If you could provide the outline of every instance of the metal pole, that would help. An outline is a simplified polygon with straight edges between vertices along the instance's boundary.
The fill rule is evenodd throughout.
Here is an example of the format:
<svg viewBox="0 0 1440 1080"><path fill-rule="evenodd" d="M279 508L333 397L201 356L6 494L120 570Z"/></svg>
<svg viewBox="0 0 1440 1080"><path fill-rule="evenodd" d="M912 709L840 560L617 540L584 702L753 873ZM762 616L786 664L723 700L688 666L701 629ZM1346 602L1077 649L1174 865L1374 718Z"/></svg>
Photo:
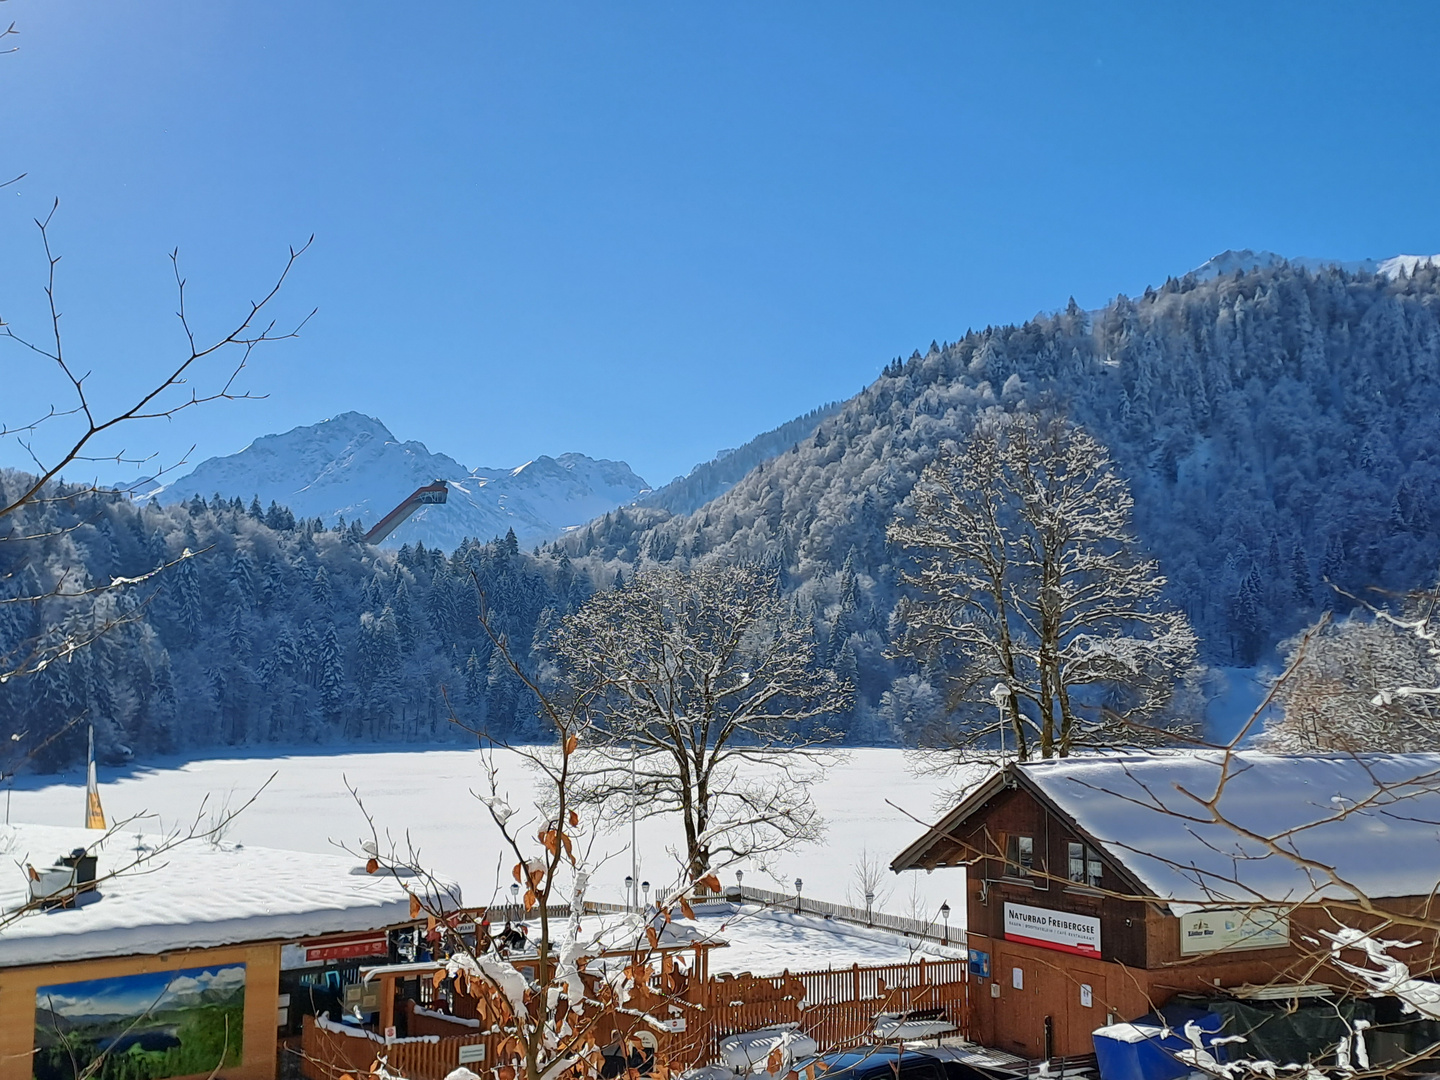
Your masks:
<svg viewBox="0 0 1440 1080"><path fill-rule="evenodd" d="M632 801L630 818L631 832L632 874L631 872L629 894L627 901L633 911L639 908L635 888L639 880L638 867L638 857L636 821L636 803L638 799L636 784L636 755L634 739L631 743L631 789Z"/></svg>

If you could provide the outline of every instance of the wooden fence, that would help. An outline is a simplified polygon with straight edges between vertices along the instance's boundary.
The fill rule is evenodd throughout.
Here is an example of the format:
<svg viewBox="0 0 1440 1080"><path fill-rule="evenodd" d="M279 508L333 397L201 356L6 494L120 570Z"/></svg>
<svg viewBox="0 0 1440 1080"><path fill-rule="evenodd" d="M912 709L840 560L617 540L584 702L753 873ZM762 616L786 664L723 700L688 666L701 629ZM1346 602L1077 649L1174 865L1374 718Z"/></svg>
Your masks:
<svg viewBox="0 0 1440 1080"><path fill-rule="evenodd" d="M460 1047L481 1044L485 1045L485 1061L470 1066L474 1071L483 1072L483 1067L494 1063L498 1037L475 1033L452 1036L433 1036L398 1040L389 1045L376 1036L359 1032L336 1031L320 1026L312 1016L305 1016L301 1043L301 1071L306 1080L335 1080L344 1074L367 1077L376 1061L383 1058L389 1071L411 1080L441 1080L460 1065Z"/></svg>
<svg viewBox="0 0 1440 1080"><path fill-rule="evenodd" d="M912 963L787 973L771 977L719 975L685 992L686 1031L662 1038L662 1052L674 1069L713 1061L724 1036L794 1022L826 1051L875 1041L874 1026L878 1014L937 1009L962 1032L968 1028L965 960L919 961ZM378 1058L385 1057L390 1071L412 1080L441 1080L460 1064L460 1046L485 1045L484 1067L472 1066L477 1073L498 1065L500 1037L476 1031L453 1033L464 1025L411 1012L409 1029L417 1038L398 1041L388 1046L379 1037L329 1030L306 1016L302 1039L302 1071L307 1080L335 1080L344 1073L364 1077ZM468 1001L457 996L457 1012L463 1010Z"/></svg>
<svg viewBox="0 0 1440 1080"><path fill-rule="evenodd" d="M796 1023L826 1051L872 1040L876 1015L924 1009L943 1009L947 1019L963 1032L967 1027L966 964L965 960L921 961L916 963L792 973L774 977L715 976L707 988L709 998L705 1012L711 1046L724 1036L781 1023Z"/></svg>

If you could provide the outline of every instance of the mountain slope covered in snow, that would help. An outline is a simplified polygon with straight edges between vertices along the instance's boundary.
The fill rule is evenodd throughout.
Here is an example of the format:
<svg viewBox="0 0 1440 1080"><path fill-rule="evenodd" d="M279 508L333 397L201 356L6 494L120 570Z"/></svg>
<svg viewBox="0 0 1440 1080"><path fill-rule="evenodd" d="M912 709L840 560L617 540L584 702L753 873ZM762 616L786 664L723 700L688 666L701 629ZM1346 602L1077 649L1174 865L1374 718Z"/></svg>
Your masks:
<svg viewBox="0 0 1440 1080"><path fill-rule="evenodd" d="M775 565L799 609L812 612L827 662L859 690L849 734L858 741L898 736L940 707L941 693L894 657L890 637L904 555L886 542L886 525L908 511L911 486L944 442L964 438L979 418L1001 411L1057 406L1106 444L1133 491L1136 533L1167 579L1166 596L1191 616L1207 663L1249 668L1326 609L1345 607L1327 580L1357 595L1373 587L1402 591L1430 583L1440 551L1440 320L1440 264L1400 273L1315 273L1287 261L1252 272L1184 276L1090 314L1076 306L1017 325L990 327L887 367L880 378L794 446L757 467L720 497L685 515L627 507L561 540L572 559L589 554L609 564L755 562Z"/></svg>
<svg viewBox="0 0 1440 1080"><path fill-rule="evenodd" d="M1413 274L1417 267L1428 265L1440 266L1440 255L1398 255L1385 259L1343 260L1298 256L1289 258L1267 250L1256 251L1248 248L1237 250L1231 249L1218 254L1190 272L1198 282L1208 281L1220 276L1233 274L1238 270L1248 271L1277 267L1287 263L1294 268L1315 271L1330 268L1342 270L1348 273L1371 273L1393 278L1402 273Z"/></svg>
<svg viewBox="0 0 1440 1080"><path fill-rule="evenodd" d="M164 504L213 494L278 503L301 517L320 517L328 526L341 517L371 527L415 489L441 478L451 486L448 503L422 507L385 541L389 547L419 541L451 551L466 537L489 539L513 528L520 542L528 546L550 539L648 492L648 485L622 462L595 459L576 453L540 457L513 469L470 469L416 441L399 442L380 420L351 411L314 424L259 438L236 454L207 459L189 473L151 492Z"/></svg>
<svg viewBox="0 0 1440 1080"><path fill-rule="evenodd" d="M739 448L722 451L709 461L698 464L687 474L640 498L638 505L663 509L671 514L692 512L727 491L758 465L775 457L811 434L822 421L839 411L843 402L831 402L753 438Z"/></svg>

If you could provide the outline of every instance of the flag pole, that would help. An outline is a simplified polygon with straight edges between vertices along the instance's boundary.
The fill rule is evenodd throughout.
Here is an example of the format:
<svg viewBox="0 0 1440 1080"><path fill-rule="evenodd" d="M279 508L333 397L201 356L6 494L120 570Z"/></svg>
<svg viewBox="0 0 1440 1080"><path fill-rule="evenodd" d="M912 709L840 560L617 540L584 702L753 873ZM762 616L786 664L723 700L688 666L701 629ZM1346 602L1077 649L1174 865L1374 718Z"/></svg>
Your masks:
<svg viewBox="0 0 1440 1080"><path fill-rule="evenodd" d="M107 829L106 821L100 801L94 751L94 738L93 723L89 727L86 800L86 815L85 826L89 829Z"/></svg>

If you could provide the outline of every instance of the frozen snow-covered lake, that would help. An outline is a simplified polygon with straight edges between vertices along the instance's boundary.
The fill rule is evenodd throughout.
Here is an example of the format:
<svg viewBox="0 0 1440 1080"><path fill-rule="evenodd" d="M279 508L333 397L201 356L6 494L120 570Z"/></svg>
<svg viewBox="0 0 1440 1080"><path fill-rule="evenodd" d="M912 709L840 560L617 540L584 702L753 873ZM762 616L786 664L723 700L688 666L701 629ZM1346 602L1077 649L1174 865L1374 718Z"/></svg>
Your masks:
<svg viewBox="0 0 1440 1080"><path fill-rule="evenodd" d="M798 915L746 905L736 913L716 916L702 909L698 914L699 921L713 927L729 944L711 953L710 970L714 973L751 973L757 975L777 975L786 970L805 971L844 967L909 963L922 958L929 960L961 958L964 954L960 949L943 947L931 941L922 942L882 930L846 924L809 915Z"/></svg>
<svg viewBox="0 0 1440 1080"><path fill-rule="evenodd" d="M402 840L407 832L427 866L461 884L467 902L484 903L508 887L511 861L500 852L497 834L484 808L469 793L483 782L477 750L448 750L339 753L277 752L246 758L176 758L119 770L100 769L102 803L111 821L140 813L158 814L165 826L195 817L208 795L211 808L229 798L236 804L255 792L273 771L276 780L235 823L228 839L255 845L318 852L334 852L334 840L356 847L367 826L345 784L357 787L378 826ZM950 785L940 777L911 775L900 750L870 748L853 750L814 792L829 829L824 842L776 857L773 878L755 866L744 866L746 886L788 891L801 878L805 896L864 906L854 872L863 850L885 863L924 830L907 813L926 822L934 820L936 796ZM6 806L10 820L49 824L80 824L83 820L83 774L19 778ZM955 925L963 908L963 872L893 875L886 872L890 895L877 897L876 910L930 919L948 899ZM678 818L657 816L639 821L640 877L659 883L673 880L681 834ZM629 829L601 837L594 850L605 859L593 875L590 897L623 903L623 880L630 870ZM533 802L533 778L515 758L501 756L503 784L517 810ZM724 883L734 883L734 867L720 874Z"/></svg>

